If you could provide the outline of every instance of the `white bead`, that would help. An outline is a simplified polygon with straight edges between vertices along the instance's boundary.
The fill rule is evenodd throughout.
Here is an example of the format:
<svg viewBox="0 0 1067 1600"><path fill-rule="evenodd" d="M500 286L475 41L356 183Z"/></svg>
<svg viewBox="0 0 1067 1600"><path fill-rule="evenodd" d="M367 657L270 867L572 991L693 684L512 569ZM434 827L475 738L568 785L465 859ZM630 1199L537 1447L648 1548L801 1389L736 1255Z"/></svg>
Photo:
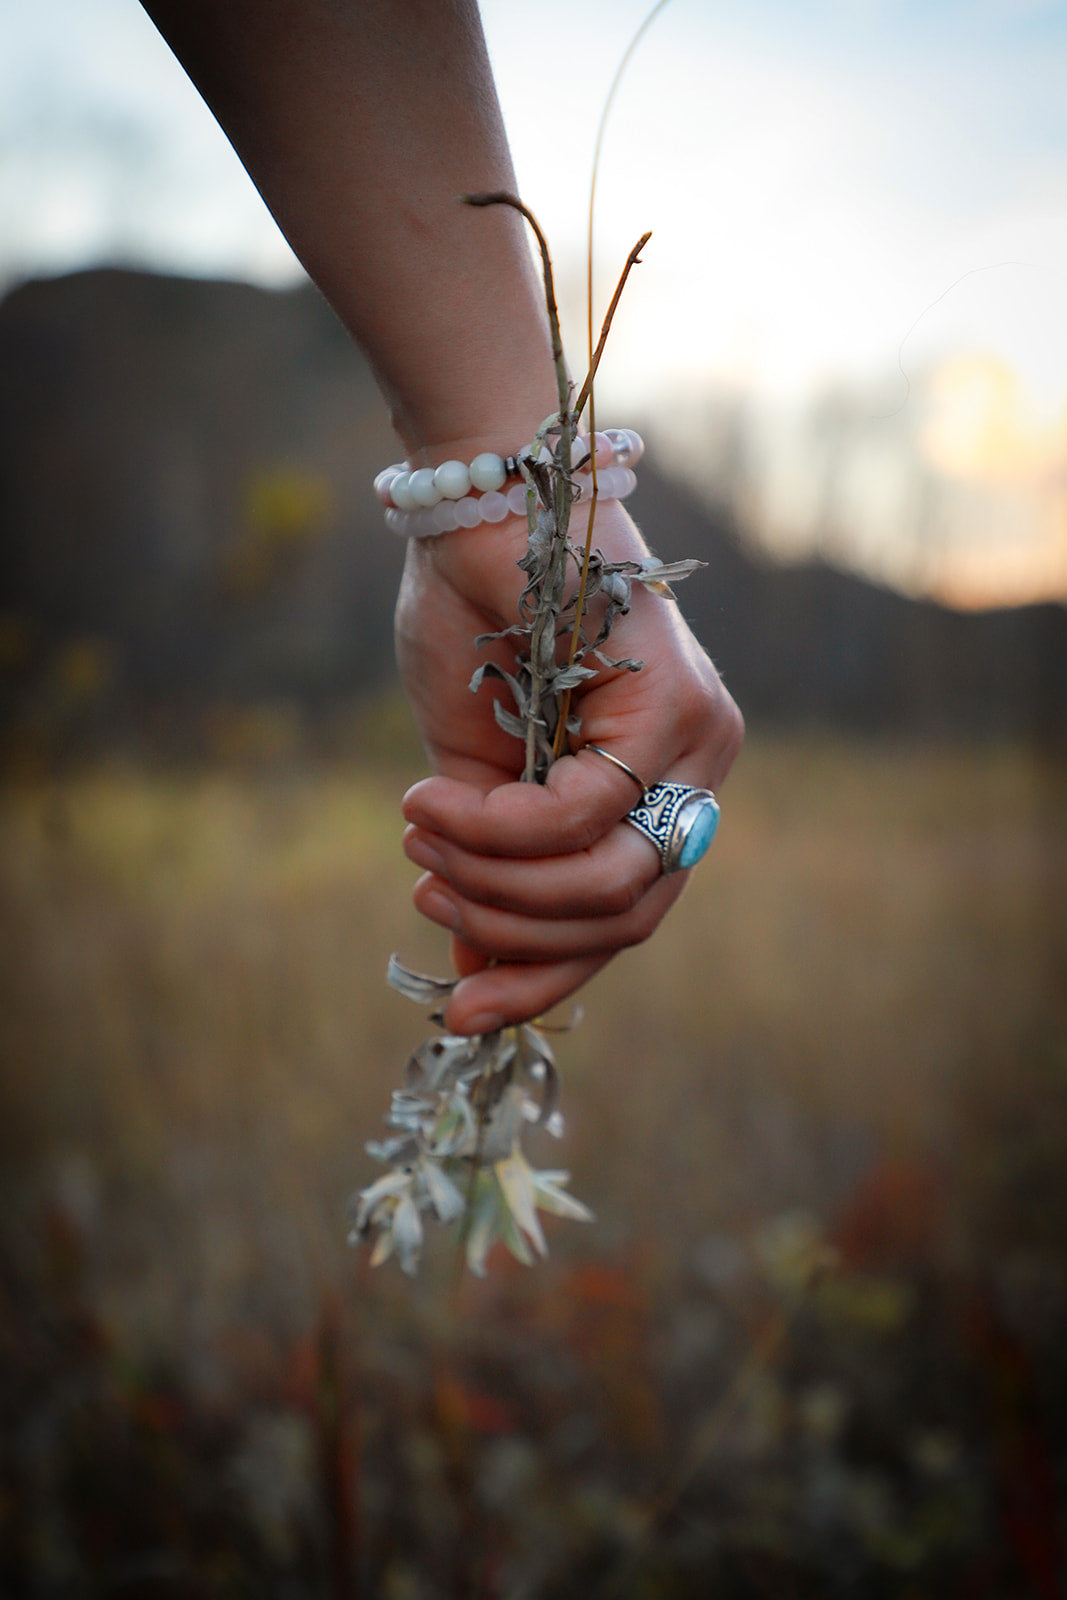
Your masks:
<svg viewBox="0 0 1067 1600"><path fill-rule="evenodd" d="M373 483L374 491L383 505L388 506L392 504L390 489L394 480L404 469L399 465L392 465L385 469L376 476Z"/></svg>
<svg viewBox="0 0 1067 1600"><path fill-rule="evenodd" d="M620 499L624 499L633 491L637 484L637 475L631 468L620 469L622 476L622 480L616 496Z"/></svg>
<svg viewBox="0 0 1067 1600"><path fill-rule="evenodd" d="M644 452L644 442L639 433L632 429L619 430L627 436L630 447L630 456L629 465L633 466L640 460Z"/></svg>
<svg viewBox="0 0 1067 1600"><path fill-rule="evenodd" d="M471 487L484 491L499 490L506 481L506 473L503 458L496 454L485 452L475 457L469 465Z"/></svg>
<svg viewBox="0 0 1067 1600"><path fill-rule="evenodd" d="M598 500L605 501L618 498L615 474L619 469L609 467L598 470L597 484ZM593 485L592 474L580 473L573 480L581 491L583 500L587 500L591 497Z"/></svg>
<svg viewBox="0 0 1067 1600"><path fill-rule="evenodd" d="M526 488L524 483L514 485L507 491L506 498L509 510L514 515L525 515L526 509Z"/></svg>
<svg viewBox="0 0 1067 1600"><path fill-rule="evenodd" d="M430 468L421 468L411 473L409 481L409 491L418 507L432 507L442 498L441 493L435 482L435 471Z"/></svg>
<svg viewBox="0 0 1067 1600"><path fill-rule="evenodd" d="M433 508L432 516L435 533L442 533L454 530L457 526L454 503L446 498Z"/></svg>
<svg viewBox="0 0 1067 1600"><path fill-rule="evenodd" d="M498 523L504 520L509 514L509 510L507 497L497 491L490 491L483 495L479 503L481 519L488 523Z"/></svg>
<svg viewBox="0 0 1067 1600"><path fill-rule="evenodd" d="M623 467L628 464L630 457L630 442L625 430L617 429L611 429L608 434L612 441L614 463Z"/></svg>
<svg viewBox="0 0 1067 1600"><path fill-rule="evenodd" d="M596 464L598 468L606 467L613 460L614 452L613 442L606 432L598 431L595 436L596 442Z"/></svg>
<svg viewBox="0 0 1067 1600"><path fill-rule="evenodd" d="M478 499L466 498L454 503L454 507L458 527L470 529L479 525L481 518Z"/></svg>
<svg viewBox="0 0 1067 1600"><path fill-rule="evenodd" d="M448 500L459 500L469 493L471 486L470 470L464 463L457 460L449 460L440 464L434 474L435 482L443 497Z"/></svg>
<svg viewBox="0 0 1067 1600"><path fill-rule="evenodd" d="M576 468L587 461L590 454L590 446L588 436L578 435L573 439L571 451L571 468Z"/></svg>
<svg viewBox="0 0 1067 1600"><path fill-rule="evenodd" d="M416 502L410 488L411 473L401 472L393 481L390 487L390 492L394 506L401 511L411 511L415 508Z"/></svg>

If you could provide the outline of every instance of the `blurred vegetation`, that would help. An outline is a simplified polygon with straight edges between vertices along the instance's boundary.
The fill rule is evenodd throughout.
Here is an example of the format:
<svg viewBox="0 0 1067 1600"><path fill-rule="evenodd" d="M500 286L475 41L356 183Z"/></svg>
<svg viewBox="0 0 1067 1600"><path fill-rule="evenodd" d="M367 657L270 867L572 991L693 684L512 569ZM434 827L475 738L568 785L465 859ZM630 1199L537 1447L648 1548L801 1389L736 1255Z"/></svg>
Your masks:
<svg viewBox="0 0 1067 1600"><path fill-rule="evenodd" d="M220 718L211 764L156 767L118 757L64 770L25 764L0 796L0 1004L0 1593L6 1596L362 1596L372 1600L886 1596L898 1600L1048 1600L1063 1593L1062 1523L1067 1462L1067 855L1063 761L1016 746L752 739L728 785L717 845L658 938L617 961L588 992L586 1021L562 1044L568 1135L552 1153L599 1216L593 1229L555 1228L550 1262L532 1272L504 1262L456 1291L452 1255L439 1247L416 1286L346 1250L345 1199L372 1171L362 1151L423 1023L382 981L389 950L435 970L445 955L409 907L396 804L420 764L403 712L390 699L363 711L345 755L315 759L278 714ZM91 652L70 667L70 693L96 679Z"/></svg>
<svg viewBox="0 0 1067 1600"><path fill-rule="evenodd" d="M114 747L213 751L215 719L260 707L318 733L392 680L392 610L404 543L387 535L370 482L397 449L372 375L322 298L308 288L284 293L128 271L96 270L22 285L0 302L0 759L37 764ZM770 560L752 518L747 472L724 477L712 502L665 474L654 427L631 508L661 558L700 557L708 567L681 597L686 614L753 725L1002 737L1067 746L1067 607L1052 604L969 614L915 601L824 560L786 567ZM705 462L721 452L738 420L712 416L685 454ZM852 537L833 494L824 521L848 547ZM936 531L920 518L906 539L936 542ZM829 434L812 448L836 458ZM916 547L917 567L937 550Z"/></svg>
<svg viewBox="0 0 1067 1600"><path fill-rule="evenodd" d="M322 478L299 468L280 466L255 473L246 486L239 529L219 554L219 578L223 593L234 600L253 599L284 583L307 550L320 540L333 519L329 484Z"/></svg>

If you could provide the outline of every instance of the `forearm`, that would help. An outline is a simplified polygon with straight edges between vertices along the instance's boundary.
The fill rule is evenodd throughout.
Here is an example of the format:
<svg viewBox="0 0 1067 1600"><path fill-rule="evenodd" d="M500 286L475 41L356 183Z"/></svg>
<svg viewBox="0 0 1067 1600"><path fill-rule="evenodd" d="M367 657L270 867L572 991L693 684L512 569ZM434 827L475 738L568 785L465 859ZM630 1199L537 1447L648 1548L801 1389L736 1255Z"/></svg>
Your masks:
<svg viewBox="0 0 1067 1600"><path fill-rule="evenodd" d="M521 220L506 207L473 210L458 201L461 193L514 187L514 178L475 3L471 0L143 0L144 5L210 106L299 258L369 356L407 453L433 461L458 444L510 454L555 405L555 386L543 303Z"/></svg>

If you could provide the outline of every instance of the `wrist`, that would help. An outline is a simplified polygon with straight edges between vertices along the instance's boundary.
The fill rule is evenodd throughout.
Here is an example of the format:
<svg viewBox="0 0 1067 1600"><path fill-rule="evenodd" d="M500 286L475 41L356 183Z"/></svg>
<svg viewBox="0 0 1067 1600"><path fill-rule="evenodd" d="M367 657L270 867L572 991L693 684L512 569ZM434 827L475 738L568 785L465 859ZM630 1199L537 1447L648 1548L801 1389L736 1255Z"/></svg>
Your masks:
<svg viewBox="0 0 1067 1600"><path fill-rule="evenodd" d="M558 397L547 327L540 309L524 311L521 302L494 317L491 327L466 325L462 347L448 352L435 362L423 361L420 371L423 387L415 393L413 382L403 400L392 405L392 423L406 457L414 466L436 466L452 457L468 461L484 451L506 456L527 448L546 417L558 410Z"/></svg>

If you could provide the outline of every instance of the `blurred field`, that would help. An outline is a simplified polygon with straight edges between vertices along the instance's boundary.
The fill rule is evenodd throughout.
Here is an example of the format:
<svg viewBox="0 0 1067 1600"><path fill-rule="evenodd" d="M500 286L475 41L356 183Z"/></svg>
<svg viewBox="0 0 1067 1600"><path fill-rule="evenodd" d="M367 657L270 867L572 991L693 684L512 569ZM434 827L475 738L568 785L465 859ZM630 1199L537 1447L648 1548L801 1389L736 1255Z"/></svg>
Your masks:
<svg viewBox="0 0 1067 1600"><path fill-rule="evenodd" d="M170 771L115 765L12 783L0 802L3 1208L0 1223L0 1592L5 1595L564 1596L1056 1596L1065 1592L1060 1528L1067 1467L1067 791L1062 762L1021 749L795 742L753 737L725 794L721 837L666 929L597 981L581 1028L560 1044L569 1130L551 1156L600 1218L594 1229L559 1224L544 1268L501 1267L455 1296L447 1240L413 1288L390 1267L375 1275L344 1245L345 1198L372 1173L364 1154L423 1019L382 982L387 953L440 970L444 945L410 910L396 803L418 764L293 764ZM827 1245L836 1263L812 1283L804 1266Z"/></svg>

